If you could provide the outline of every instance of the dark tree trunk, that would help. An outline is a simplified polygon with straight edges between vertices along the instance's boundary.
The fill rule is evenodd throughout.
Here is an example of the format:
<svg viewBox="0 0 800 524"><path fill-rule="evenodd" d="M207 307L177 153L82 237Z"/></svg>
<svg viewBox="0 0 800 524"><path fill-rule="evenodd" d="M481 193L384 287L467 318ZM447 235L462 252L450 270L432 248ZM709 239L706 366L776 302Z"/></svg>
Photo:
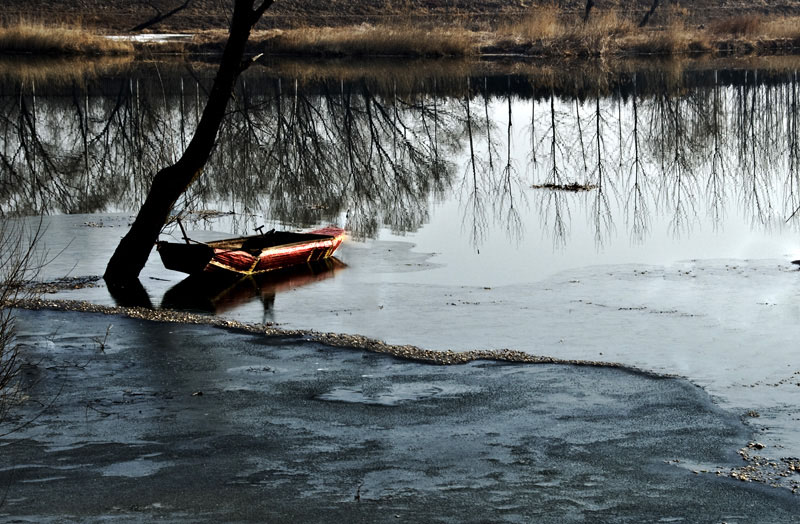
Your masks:
<svg viewBox="0 0 800 524"><path fill-rule="evenodd" d="M590 15L590 11L591 11L595 4L594 0L587 0L585 8L585 12L583 20L583 22L585 25L588 21Z"/></svg>
<svg viewBox="0 0 800 524"><path fill-rule="evenodd" d="M175 203L182 194L202 172L215 143L218 131L225 114L227 104L238 77L251 62L243 62L242 58L251 30L266 9L272 4L274 0L264 0L258 8L252 8L256 0L235 0L229 35L218 71L201 118L194 135L180 159L174 164L163 169L156 174L148 194L130 230L120 242L107 266L104 277L109 285L120 286L137 279Z"/></svg>
<svg viewBox="0 0 800 524"><path fill-rule="evenodd" d="M640 28L646 26L650 18L654 13L658 6L661 0L654 0L650 8L643 18L639 25Z"/></svg>

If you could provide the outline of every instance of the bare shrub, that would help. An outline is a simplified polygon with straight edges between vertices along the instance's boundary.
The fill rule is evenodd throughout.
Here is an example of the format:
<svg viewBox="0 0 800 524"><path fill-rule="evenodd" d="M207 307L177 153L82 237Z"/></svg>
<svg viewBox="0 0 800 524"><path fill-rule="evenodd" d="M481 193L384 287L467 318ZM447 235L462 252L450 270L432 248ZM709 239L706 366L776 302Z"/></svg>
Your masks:
<svg viewBox="0 0 800 524"><path fill-rule="evenodd" d="M21 20L15 24L0 27L0 51L8 53L32 53L69 55L80 54L101 55L124 54L133 53L134 49L132 42L116 39L111 39L85 30L78 26L50 25L39 22Z"/></svg>
<svg viewBox="0 0 800 524"><path fill-rule="evenodd" d="M15 343L14 332L15 322L14 309L22 299L29 298L29 293L26 289L26 283L35 276L38 267L34 262L34 248L42 232L41 223L33 230L26 229L19 220L4 219L0 221L0 422L5 418L8 408L18 396L17 379L19 370L18 347Z"/></svg>

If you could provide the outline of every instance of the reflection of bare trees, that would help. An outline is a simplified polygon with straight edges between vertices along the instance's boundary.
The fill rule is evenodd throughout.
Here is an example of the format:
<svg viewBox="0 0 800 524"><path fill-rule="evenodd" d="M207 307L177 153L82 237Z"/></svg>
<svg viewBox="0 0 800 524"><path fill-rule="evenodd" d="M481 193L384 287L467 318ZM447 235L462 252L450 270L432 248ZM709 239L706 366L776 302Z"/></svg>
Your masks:
<svg viewBox="0 0 800 524"><path fill-rule="evenodd" d="M459 148L464 118L457 103L441 103L435 94L423 93L400 96L393 87L382 93L366 82L323 81L313 86L315 93L306 93L298 82L276 79L270 94L255 94L240 90L237 97L237 110L220 134L220 149L209 165L216 175L210 178L217 185L209 194L219 200L237 204L245 214L260 211L285 224L303 226L346 218L348 227L356 236L373 236L382 225L400 232L415 230L428 219L429 197L443 194L452 183L452 164L446 160L449 152Z"/></svg>
<svg viewBox="0 0 800 524"><path fill-rule="evenodd" d="M758 72L703 72L696 87L688 89L669 71L619 76L616 89L592 98L593 114L587 117L583 94L560 103L552 86L533 101L529 156L537 185L564 187L565 183L591 190L586 197L557 190L541 191L537 199L542 225L559 246L570 228L570 209L580 202L599 243L614 231L614 216L624 214L631 241L640 243L649 234L654 214L665 215L672 234L686 235L700 219L702 207L715 228L722 223L735 202L739 211L760 227L769 227L782 221L800 207L798 166L797 89L795 73L774 73L759 79ZM800 210L791 220L800 220ZM775 205L782 198L783 206Z"/></svg>
<svg viewBox="0 0 800 524"><path fill-rule="evenodd" d="M631 240L635 243L641 243L647 235L650 225L650 217L648 199L648 177L640 149L638 101L638 95L634 77L633 86L633 92L631 97L632 121L630 143L633 148L633 155L630 161L629 175L626 183L628 187L627 198L625 203L627 222L629 226ZM622 137L622 131L620 131L620 151L626 150L625 143ZM624 168L624 156L621 152L620 169ZM620 111L620 130L622 130L622 119Z"/></svg>
<svg viewBox="0 0 800 524"><path fill-rule="evenodd" d="M688 126L691 118L689 104L680 97L659 96L656 103L657 117L653 121L657 128L650 127L650 140L659 142L659 150L663 156L660 160L662 167L660 191L664 206L670 213L670 228L675 236L690 232L692 226L697 217L697 204L698 193L696 185L696 175L691 157ZM657 135L654 129L658 129Z"/></svg>
<svg viewBox="0 0 800 524"><path fill-rule="evenodd" d="M558 248L568 241L573 213L584 215L599 246L612 236L621 215L631 242L643 242L650 233L655 215L665 215L673 234L687 234L703 215L719 226L733 207L760 228L800 219L800 153L797 73L709 71L696 73L691 86L676 72L658 70L623 74L597 82L578 77L569 85L558 84L560 76L428 76L416 79L249 75L241 82L212 160L178 211L212 209L235 212L234 225L244 232L266 218L294 228L344 220L356 236L371 236L384 226L396 232L412 231L427 222L431 201L459 196L464 226L477 249L493 226L518 240L528 225L523 218L531 184L583 188L583 193L538 188L531 196L541 227ZM132 76L90 85L75 82L52 93L32 80L5 85L0 96L0 207L3 213L126 211L137 206L152 174L182 149L195 126L204 95L203 81L186 74Z"/></svg>
<svg viewBox="0 0 800 524"><path fill-rule="evenodd" d="M709 173L705 187L708 203L709 214L715 229L724 218L726 194L726 178L727 171L725 159L722 151L726 140L726 127L722 119L724 115L724 109L721 105L722 101L720 95L721 90L718 81L718 72L714 70L714 84L712 88L713 94L709 128L712 139Z"/></svg>
<svg viewBox="0 0 800 524"><path fill-rule="evenodd" d="M475 149L475 141L473 133L473 128L477 121L473 122L472 114L470 110L471 102L471 88L470 79L467 77L467 89L464 103L469 151L467 162L467 174L465 181L467 196L464 208L465 212L464 223L469 229L470 236L473 246L478 250L483 241L487 226L485 201L483 190L484 185L483 180L479 180L478 173L484 174L487 170ZM491 151L492 143L487 139L488 151ZM487 134L488 132L488 120L487 122Z"/></svg>
<svg viewBox="0 0 800 524"><path fill-rule="evenodd" d="M769 114L761 114L765 107L770 100L772 94L769 86L759 89L757 83L757 71L755 73L751 84L748 77L745 83L737 92L741 125L737 143L739 163L738 169L742 177L742 204L754 222L764 225L769 225L773 208L771 200L771 188L772 182L769 169L770 159L761 157L762 151L772 151L771 147Z"/></svg>
<svg viewBox="0 0 800 524"><path fill-rule="evenodd" d="M448 153L459 148L464 118L456 104L431 99L424 93L409 97L379 95L366 83L325 82L306 94L298 83L276 78L273 91L254 90L244 81L237 90L236 107L220 133L219 146L206 174L187 196L181 207L202 208L228 207L237 212L242 228L248 228L247 217L261 211L281 222L299 226L341 219L345 214L355 235L371 235L383 224L397 231L412 231L427 220L429 196L443 194L453 175ZM199 101L185 94L201 89L187 90L182 77L178 88L144 96L137 80L122 83L115 96L97 97L77 90L68 104L61 98L47 99L45 111L38 110L35 93L21 85L19 96L1 98L4 105L0 131L5 135L0 156L3 166L3 210L24 213L40 210L55 212L86 212L134 207L149 176L159 166L165 164L196 123L196 107Z"/></svg>
<svg viewBox="0 0 800 524"><path fill-rule="evenodd" d="M561 137L558 123L559 117L555 107L555 93L551 90L549 101L549 112L546 117L548 124L544 129L544 136L549 138L549 158L546 164L549 168L545 178L547 183L556 186L564 185L566 181L562 172L561 164L569 159L567 155L567 146ZM550 224L554 245L561 246L566 242L570 212L565 193L558 191L549 191L542 194L539 206L543 227Z"/></svg>
<svg viewBox="0 0 800 524"><path fill-rule="evenodd" d="M14 95L0 97L0 133L3 141L0 150L0 179L0 208L5 213L23 214L45 212L77 213L129 208L141 192L150 171L165 160L170 141L161 138L164 126L164 107L149 97L143 96L137 82L121 84L115 95L94 94L74 84L65 96L53 97L37 96L36 85L21 84Z"/></svg>
<svg viewBox="0 0 800 524"><path fill-rule="evenodd" d="M800 134L798 126L798 85L797 71L794 71L786 93L786 103L787 115L785 128L787 137L788 163L784 185L784 189L786 196L784 202L784 209L792 209L789 219L793 219L800 210L800 171L798 171L798 162L800 158L800 145L798 141Z"/></svg>
<svg viewBox="0 0 800 524"><path fill-rule="evenodd" d="M613 232L614 227L612 207L609 197L614 190L614 177L609 177L606 163L611 157L611 152L606 148L608 123L601 108L600 98L598 94L595 98L595 112L594 116L595 134L593 138L594 156L596 160L591 173L592 182L596 187L591 204L591 210L590 214L594 231L595 243L599 246L603 244L605 238Z"/></svg>
<svg viewBox="0 0 800 524"><path fill-rule="evenodd" d="M512 156L512 147L513 139L512 135L513 121L512 100L509 80L509 90L506 96L508 119L506 130L506 161L502 170L499 183L495 191L497 196L496 201L498 220L505 223L508 236L519 241L523 235L524 226L520 212L518 201L522 200L524 194L522 190L522 182Z"/></svg>

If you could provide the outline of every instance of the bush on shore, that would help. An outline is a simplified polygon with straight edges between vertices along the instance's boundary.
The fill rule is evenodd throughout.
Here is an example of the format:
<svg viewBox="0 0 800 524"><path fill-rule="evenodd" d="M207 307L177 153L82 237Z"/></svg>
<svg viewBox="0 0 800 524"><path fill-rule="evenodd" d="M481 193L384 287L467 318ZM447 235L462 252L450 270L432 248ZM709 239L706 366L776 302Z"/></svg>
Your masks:
<svg viewBox="0 0 800 524"><path fill-rule="evenodd" d="M38 266L35 262L35 246L42 232L41 225L31 232L14 219L1 219L0 224L0 423L4 420L9 408L18 397L19 349L15 341L14 332L15 322L14 309L20 301L30 295L25 285L37 272Z"/></svg>

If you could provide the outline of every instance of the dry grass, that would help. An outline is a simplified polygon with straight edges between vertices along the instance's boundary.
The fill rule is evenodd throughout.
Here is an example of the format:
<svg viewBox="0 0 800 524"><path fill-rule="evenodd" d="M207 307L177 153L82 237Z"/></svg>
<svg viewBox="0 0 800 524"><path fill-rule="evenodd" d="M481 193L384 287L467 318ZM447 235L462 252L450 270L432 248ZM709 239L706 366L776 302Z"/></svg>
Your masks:
<svg viewBox="0 0 800 524"><path fill-rule="evenodd" d="M125 54L133 53L133 46L130 42L110 39L103 36L86 31L79 27L56 26L43 24L39 22L20 21L15 24L0 27L0 52L11 53L30 53L56 55L102 55Z"/></svg>
<svg viewBox="0 0 800 524"><path fill-rule="evenodd" d="M375 25L363 24L359 26L264 31L251 38L252 51L268 54L303 56L399 56L410 57L471 56L480 52L497 53L517 53L550 57L584 57L650 55L674 55L722 52L746 53L779 45L789 45L800 38L800 24L795 18L768 22L753 16L730 18L703 30L688 26L689 13L685 8L671 7L665 25L657 29L639 28L637 22L615 10L595 11L586 24L573 15L568 19L554 4L530 9L525 17L517 23L504 25L494 32L476 32L460 27L425 29L411 24ZM756 36L768 31L769 37Z"/></svg>
<svg viewBox="0 0 800 524"><path fill-rule="evenodd" d="M580 23L572 26L564 35L561 45L566 50L570 50L581 56L600 56L617 50L621 41L637 30L635 24L630 20L618 15L616 11L609 11L593 17L585 24Z"/></svg>
<svg viewBox="0 0 800 524"><path fill-rule="evenodd" d="M501 27L498 32L517 36L520 38L533 41L538 40L551 40L564 33L565 28L560 19L560 10L555 4L531 9L523 19L517 23Z"/></svg>
<svg viewBox="0 0 800 524"><path fill-rule="evenodd" d="M706 29L688 28L689 12L684 8L673 6L668 11L665 24L657 29L638 27L637 21L614 10L595 10L585 25L574 13L569 23L555 6L532 8L525 19L517 24L506 26L499 30L498 47L513 48L518 52L551 57L576 56L582 57L599 56L664 55L672 56L688 54L709 53L734 49L745 53L749 48L741 45L742 35L754 35L768 26L760 18L752 16L731 18L720 22ZM774 26L773 32L793 38L791 29L800 25L793 20ZM800 29L795 29L793 34L800 34ZM756 45L750 45L749 49L755 49Z"/></svg>
<svg viewBox="0 0 800 524"><path fill-rule="evenodd" d="M800 17L785 17L781 18L762 21L762 32L763 34L773 38L795 40L800 39Z"/></svg>
<svg viewBox="0 0 800 524"><path fill-rule="evenodd" d="M500 54L520 54L552 58L711 53L744 55L755 52L794 52L800 45L800 17L769 19L753 15L743 15L714 22L704 28L688 23L692 16L688 9L672 6L666 11L663 26L638 28L639 15L625 13L615 8L594 10L586 24L576 11L566 11L552 3L528 9L518 22L502 24L492 31L471 30L476 25L466 20L448 19L447 24L431 27L431 21L419 22L417 10L374 25L275 29L257 32L251 37L248 53L291 56L344 57L380 56L393 57L470 57L481 53ZM79 27L49 26L39 23L20 22L0 28L0 52L57 56L160 54L174 54L221 51L227 38L226 31L217 30L198 33L192 41L163 44L134 43L106 38L83 30Z"/></svg>
<svg viewBox="0 0 800 524"><path fill-rule="evenodd" d="M755 15L741 15L723 19L710 23L707 30L712 34L723 35L750 36L756 36L762 29L762 17Z"/></svg>
<svg viewBox="0 0 800 524"><path fill-rule="evenodd" d="M519 43L530 43L541 54L591 56L598 56L617 51L619 42L637 31L636 24L631 20L621 15L615 10L597 12L585 24L581 21L573 20L568 23L560 14L559 8L553 5L532 8L524 19L518 23L500 28L498 32L514 39Z"/></svg>
<svg viewBox="0 0 800 524"><path fill-rule="evenodd" d="M672 21L669 25L660 30L639 32L633 36L625 43L624 47L629 53L644 55L665 55L672 56L685 54L693 50L697 51L710 50L710 45L704 36L686 28L681 21Z"/></svg>
<svg viewBox="0 0 800 524"><path fill-rule="evenodd" d="M407 56L418 57L469 56L476 52L476 37L472 32L461 29L427 29L408 26L375 26L364 24L359 26L332 28L307 28L288 30L277 30L257 33L251 37L251 45L255 51L276 54L323 56Z"/></svg>

